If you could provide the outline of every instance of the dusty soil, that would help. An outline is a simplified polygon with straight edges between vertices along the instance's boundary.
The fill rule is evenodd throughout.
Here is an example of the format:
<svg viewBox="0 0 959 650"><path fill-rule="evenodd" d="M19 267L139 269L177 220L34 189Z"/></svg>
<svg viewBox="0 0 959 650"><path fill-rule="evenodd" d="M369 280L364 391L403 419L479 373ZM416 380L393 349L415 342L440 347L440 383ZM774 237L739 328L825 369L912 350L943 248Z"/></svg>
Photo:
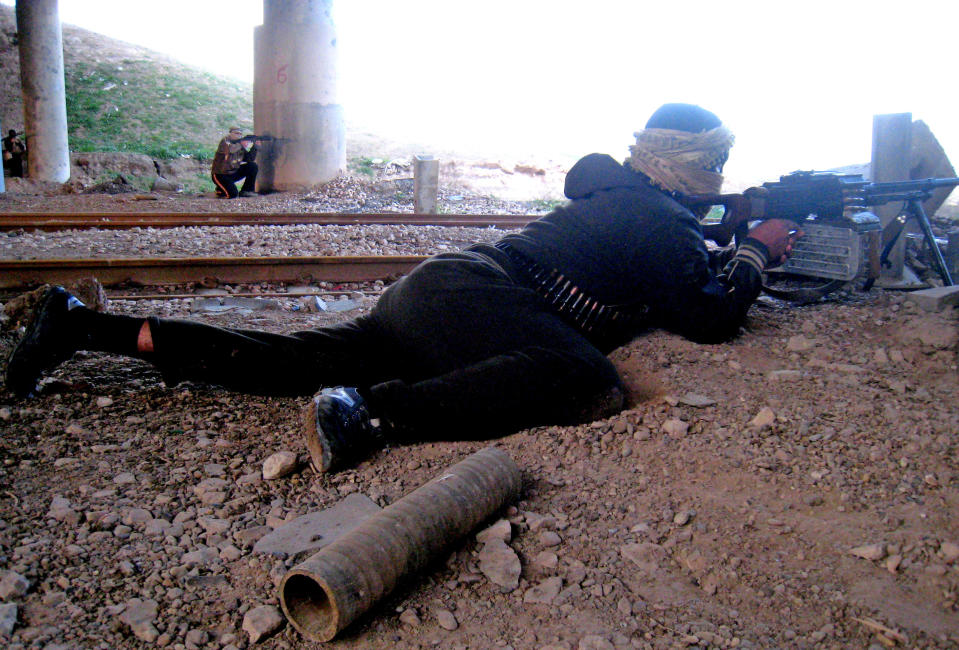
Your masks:
<svg viewBox="0 0 959 650"><path fill-rule="evenodd" d="M851 290L802 308L765 300L754 306L742 336L727 344L702 347L661 331L642 336L612 355L635 390L630 408L615 417L574 427L539 427L495 440L523 469L522 498L499 514L510 522L509 547L523 565L518 585L507 591L479 569L480 544L471 534L340 636L333 647L576 649L694 647L959 647L959 431L956 310L925 314L901 293ZM300 558L263 556L251 551L258 534L359 492L386 506L489 442L448 442L387 448L349 471L319 476L306 465L297 422L302 400L237 395L202 385L165 386L149 364L83 351L52 374L39 398L19 401L0 391L0 642L11 648L244 648L252 644L243 622L260 606L277 606L276 582ZM350 140L360 150L390 157L370 183L338 182L320 193L275 195L230 203L181 193L80 194L107 169L147 178L156 172L146 156L74 156L74 181L67 188L8 178L0 211L409 211L410 172L402 165L414 148L388 149L373 135L352 133ZM3 240L0 255L19 258L78 254L181 254L185 247L212 253L255 241L257 254L279 250L432 252L497 235L486 231L399 228L389 231L328 228L113 234L13 234ZM463 159L444 156L442 202L446 212L536 212L561 193L563 165ZM264 311L192 312L192 300L112 300L112 312L197 318L208 323L283 331L319 326L360 314L370 303L342 313L306 311L297 297L279 297ZM281 479L263 480L262 462L281 449L299 454L299 469ZM257 643L264 648L311 647L287 625ZM18 335L10 308L0 342L0 358L6 359ZM189 161L161 169L173 181L204 171ZM321 290L374 295L380 285L321 286ZM15 96L16 68L0 72L0 91ZM6 103L3 128L20 128L20 108ZM226 289L254 293L286 290L265 285ZM71 52L85 45L67 28Z"/></svg>
<svg viewBox="0 0 959 650"><path fill-rule="evenodd" d="M926 314L902 293L848 290L823 303L800 308L764 299L754 306L743 334L728 344L701 346L664 332L650 332L611 355L635 390L631 407L616 417L573 427L538 427L495 440L523 469L523 497L499 515L511 521L510 548L523 568L517 587L507 591L479 569L480 544L470 535L340 636L335 647L603 648L620 647L956 647L959 642L959 439L956 309ZM387 448L347 472L319 476L306 465L297 422L302 400L239 395L201 384L168 388L146 363L97 353L79 353L51 376L39 398L22 401L0 392L0 621L13 621L8 647L247 647L251 642L243 621L257 606L277 606L276 583L298 557L268 557L251 552L256 535L359 491L386 506L489 442L447 442ZM209 323L284 331L322 325L360 314L371 302L344 313L307 312L296 297L278 298L273 309L251 312L190 312L191 300L110 301L112 312L198 318ZM396 193L377 194L377 183L341 182L329 195L258 197L257 209L391 203ZM3 203L16 209L155 209L154 203L125 196L10 194ZM25 256L98 244L18 232L4 254ZM375 236L392 246L435 250L453 243L440 229L405 229ZM262 462L281 449L299 454L300 464L291 476L263 481ZM457 188L460 203L493 212L528 208ZM258 643L265 648L311 647L288 625ZM157 194L158 201L217 209L251 204ZM167 240L147 231L142 238L161 251L179 236L171 230ZM205 246L232 246L227 229L217 229ZM0 356L6 359L18 333L8 330L0 340ZM248 292L284 290L264 285L226 289ZM377 285L324 288L375 293ZM350 232L339 245L363 239Z"/></svg>

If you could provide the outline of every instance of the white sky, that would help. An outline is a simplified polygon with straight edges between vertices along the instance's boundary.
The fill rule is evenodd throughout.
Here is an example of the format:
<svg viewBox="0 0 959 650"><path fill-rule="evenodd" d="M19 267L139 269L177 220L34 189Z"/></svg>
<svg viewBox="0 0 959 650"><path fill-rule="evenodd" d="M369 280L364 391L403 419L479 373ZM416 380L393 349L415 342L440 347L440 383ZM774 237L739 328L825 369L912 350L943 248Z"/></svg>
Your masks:
<svg viewBox="0 0 959 650"><path fill-rule="evenodd" d="M624 159L633 134L659 104L669 101L695 102L716 112L738 136L726 173L756 183L796 169L824 168L869 161L873 114L907 112L927 123L959 165L959 131L954 46L959 28L959 3L954 0L709 1L541 0L334 0L339 49L340 97L349 121L386 137L436 143L438 149L463 148L516 159L533 153L561 158L599 151ZM262 21L262 0L167 0L161 3L123 0L59 0L62 21L168 53L184 61L245 80L252 80L252 32ZM226 59L215 51L231 38L235 56Z"/></svg>

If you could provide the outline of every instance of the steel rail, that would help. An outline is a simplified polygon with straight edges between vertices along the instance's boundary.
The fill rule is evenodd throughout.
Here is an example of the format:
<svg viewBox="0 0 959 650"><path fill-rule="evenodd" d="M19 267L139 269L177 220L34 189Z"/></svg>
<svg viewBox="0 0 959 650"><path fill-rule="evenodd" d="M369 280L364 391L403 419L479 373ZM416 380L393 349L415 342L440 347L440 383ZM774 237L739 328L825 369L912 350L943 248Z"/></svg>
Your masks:
<svg viewBox="0 0 959 650"><path fill-rule="evenodd" d="M72 229L110 229L196 227L251 225L421 225L475 227L520 228L539 217L534 215L417 214L403 213L219 213L134 212L60 213L38 212L0 213L0 231L23 230L37 230L52 231Z"/></svg>
<svg viewBox="0 0 959 650"><path fill-rule="evenodd" d="M147 286L209 280L219 283L293 282L365 282L381 279L390 279L405 274L427 256L341 256L239 257L201 257L76 259L0 260L0 288L16 288L34 286L45 283L62 284L93 276L106 287L129 283Z"/></svg>
<svg viewBox="0 0 959 650"><path fill-rule="evenodd" d="M283 298L296 299L304 297L317 297L347 295L358 293L367 296L381 295L383 291L379 290L359 289L346 291L342 290L325 290L317 288L314 292L295 293L275 291L259 292L241 292L217 294L184 293L162 294L157 293L147 294L119 294L107 293L107 299L113 301L168 300L190 300L208 298L228 298L232 297L255 298Z"/></svg>

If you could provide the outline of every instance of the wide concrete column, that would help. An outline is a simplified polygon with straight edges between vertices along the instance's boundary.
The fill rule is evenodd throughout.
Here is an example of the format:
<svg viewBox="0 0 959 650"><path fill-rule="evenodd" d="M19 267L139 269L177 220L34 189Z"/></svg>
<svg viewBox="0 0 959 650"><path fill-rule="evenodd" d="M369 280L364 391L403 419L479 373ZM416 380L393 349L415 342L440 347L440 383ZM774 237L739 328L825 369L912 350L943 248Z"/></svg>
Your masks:
<svg viewBox="0 0 959 650"><path fill-rule="evenodd" d="M70 177L70 161L67 131L62 37L57 0L16 0L16 10L23 103L25 137L28 150L28 174L31 179L65 183Z"/></svg>
<svg viewBox="0 0 959 650"><path fill-rule="evenodd" d="M277 140L262 147L258 185L259 191L306 189L329 181L346 168L345 129L342 108L337 101L337 41L332 15L332 0L264 0L264 22L254 32L254 128L258 134L272 135Z"/></svg>

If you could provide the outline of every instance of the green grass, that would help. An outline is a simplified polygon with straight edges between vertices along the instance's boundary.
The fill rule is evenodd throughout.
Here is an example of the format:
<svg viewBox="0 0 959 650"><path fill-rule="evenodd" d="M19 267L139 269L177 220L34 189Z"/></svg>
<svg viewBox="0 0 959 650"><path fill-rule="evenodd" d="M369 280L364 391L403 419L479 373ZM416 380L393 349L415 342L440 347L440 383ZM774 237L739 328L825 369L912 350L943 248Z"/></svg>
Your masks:
<svg viewBox="0 0 959 650"><path fill-rule="evenodd" d="M217 144L228 128L235 125L252 132L252 92L249 85L220 77L184 66L175 66L134 59L126 59L119 63L73 63L65 68L66 99L70 149L79 152L119 152L138 153L161 159L184 157L211 159Z"/></svg>
<svg viewBox="0 0 959 650"><path fill-rule="evenodd" d="M354 173L366 175L370 177L375 177L376 172L374 168L374 158L365 156L352 158L348 161L348 169Z"/></svg>
<svg viewBox="0 0 959 650"><path fill-rule="evenodd" d="M127 174L122 176L127 182L138 190L144 192L149 192L153 181L153 177L142 177ZM92 185L98 185L102 183L115 181L121 173L110 170L106 170L101 173L92 181Z"/></svg>
<svg viewBox="0 0 959 650"><path fill-rule="evenodd" d="M183 186L183 192L190 194L210 193L215 191L215 187L209 175L207 174L198 174L190 178L183 178L179 179Z"/></svg>
<svg viewBox="0 0 959 650"><path fill-rule="evenodd" d="M561 199L537 199L530 202L531 206L538 211L548 213L560 206L565 204L568 201Z"/></svg>

